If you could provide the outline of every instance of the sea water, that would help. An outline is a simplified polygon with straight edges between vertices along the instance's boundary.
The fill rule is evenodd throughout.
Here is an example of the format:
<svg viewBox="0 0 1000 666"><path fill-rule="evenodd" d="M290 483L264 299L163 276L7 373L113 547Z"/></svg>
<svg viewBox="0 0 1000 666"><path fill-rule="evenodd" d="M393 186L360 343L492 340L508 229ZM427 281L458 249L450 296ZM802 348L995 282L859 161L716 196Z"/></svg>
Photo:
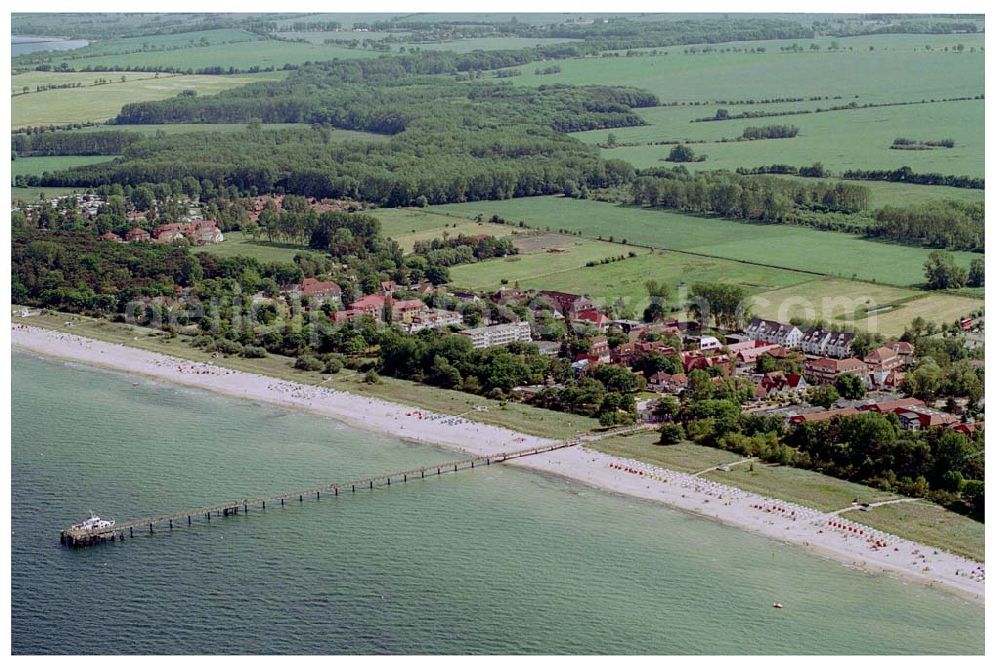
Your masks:
<svg viewBox="0 0 1000 666"><path fill-rule="evenodd" d="M121 520L453 460L462 454L346 427L340 422L173 385L14 352L12 361L12 648L17 653L983 653L984 605L896 579L866 574L782 543L647 502L503 465L322 499L308 498L240 516L78 550L59 546L58 531L94 512Z"/></svg>

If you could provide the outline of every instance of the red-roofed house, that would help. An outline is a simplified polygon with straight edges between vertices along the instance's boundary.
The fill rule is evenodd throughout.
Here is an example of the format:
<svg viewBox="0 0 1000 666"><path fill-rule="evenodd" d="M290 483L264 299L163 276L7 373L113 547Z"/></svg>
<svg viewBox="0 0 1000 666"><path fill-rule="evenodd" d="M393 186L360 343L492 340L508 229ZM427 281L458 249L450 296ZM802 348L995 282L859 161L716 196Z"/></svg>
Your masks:
<svg viewBox="0 0 1000 666"><path fill-rule="evenodd" d="M816 422L828 420L832 418L837 417L856 415L859 413L855 408L844 408L828 410L817 412L813 412L791 416L788 420L790 424L797 424L805 422Z"/></svg>
<svg viewBox="0 0 1000 666"><path fill-rule="evenodd" d="M310 277L302 280L302 282L297 284L285 287L284 290L292 295L296 295L302 298L335 299L340 300L343 291L337 283L330 281L323 281Z"/></svg>
<svg viewBox="0 0 1000 666"><path fill-rule="evenodd" d="M650 389L658 392L679 393L687 387L688 380L687 375L683 373L671 374L661 371L656 373L649 378L648 385Z"/></svg>
<svg viewBox="0 0 1000 666"><path fill-rule="evenodd" d="M610 319L596 310L585 310L576 315L572 320L575 323L591 324L603 331L606 330L610 323Z"/></svg>
<svg viewBox="0 0 1000 666"><path fill-rule="evenodd" d="M870 372L887 372L895 369L903 365L903 360L896 351L886 346L882 346L874 349L864 356L864 362L869 365Z"/></svg>
<svg viewBox="0 0 1000 666"><path fill-rule="evenodd" d="M130 242L142 242L149 241L151 238L150 234L146 231L138 227L134 227L127 232L126 236L126 240Z"/></svg>
<svg viewBox="0 0 1000 666"><path fill-rule="evenodd" d="M101 240L117 242L121 243L123 240L121 237L114 233L110 231L100 235L99 238Z"/></svg>
<svg viewBox="0 0 1000 666"><path fill-rule="evenodd" d="M681 359L685 372L689 373L693 370L697 369L706 370L714 366L720 366L729 373L729 357L725 355L706 356L699 350L681 352Z"/></svg>
<svg viewBox="0 0 1000 666"><path fill-rule="evenodd" d="M875 402L869 402L858 407L858 410L876 412L882 414L886 414L892 412L898 408L923 407L927 406L923 401L913 397Z"/></svg>
<svg viewBox="0 0 1000 666"><path fill-rule="evenodd" d="M363 297L350 304L349 309L361 314L367 314L374 317L377 321L382 320L385 306L385 297L377 294L372 294Z"/></svg>
<svg viewBox="0 0 1000 666"><path fill-rule="evenodd" d="M839 359L827 358L807 359L804 365L804 374L814 383L834 383L837 377L843 374L855 374L863 379L867 377L868 366L860 359L854 358Z"/></svg>
<svg viewBox="0 0 1000 666"><path fill-rule="evenodd" d="M408 323L412 322L415 316L427 310L428 309L425 303L419 299L397 300L387 299L390 303L391 308L392 320L397 322Z"/></svg>
<svg viewBox="0 0 1000 666"><path fill-rule="evenodd" d="M768 396L786 391L799 391L808 388L806 381L802 375L790 372L787 376L783 371L776 371L765 374L760 381L760 385Z"/></svg>
<svg viewBox="0 0 1000 666"><path fill-rule="evenodd" d="M548 300L554 309L571 320L581 313L590 310L596 310L596 306L590 300L583 296L577 294L548 290L538 291L538 295Z"/></svg>
<svg viewBox="0 0 1000 666"><path fill-rule="evenodd" d="M929 428L949 426L960 421L957 416L925 407L910 406L912 407L900 407L894 410L900 420L903 427L912 430L925 430Z"/></svg>
<svg viewBox="0 0 1000 666"><path fill-rule="evenodd" d="M757 359L763 354L772 352L784 348L777 344L768 344L764 343L748 349L743 349L736 353L736 360L739 365L746 365L756 363Z"/></svg>
<svg viewBox="0 0 1000 666"><path fill-rule="evenodd" d="M974 422L972 423L955 423L947 427L950 428L949 429L962 434L970 438L975 433L985 428L985 422Z"/></svg>

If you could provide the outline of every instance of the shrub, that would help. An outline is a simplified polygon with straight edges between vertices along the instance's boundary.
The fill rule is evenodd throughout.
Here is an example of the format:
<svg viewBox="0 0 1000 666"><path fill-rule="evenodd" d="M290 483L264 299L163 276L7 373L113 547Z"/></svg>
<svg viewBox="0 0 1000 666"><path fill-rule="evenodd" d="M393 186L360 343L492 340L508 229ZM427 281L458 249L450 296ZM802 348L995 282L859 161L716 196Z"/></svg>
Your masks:
<svg viewBox="0 0 1000 666"><path fill-rule="evenodd" d="M294 365L296 369L308 371L320 371L324 369L324 363L314 356L308 354L304 354L296 358Z"/></svg>
<svg viewBox="0 0 1000 666"><path fill-rule="evenodd" d="M676 445L683 441L685 434L684 428L680 424L669 423L663 425L660 429L660 438L657 444L664 445Z"/></svg>
<svg viewBox="0 0 1000 666"><path fill-rule="evenodd" d="M264 358L267 354L266 350L262 347L259 346L245 345L240 355L245 358Z"/></svg>

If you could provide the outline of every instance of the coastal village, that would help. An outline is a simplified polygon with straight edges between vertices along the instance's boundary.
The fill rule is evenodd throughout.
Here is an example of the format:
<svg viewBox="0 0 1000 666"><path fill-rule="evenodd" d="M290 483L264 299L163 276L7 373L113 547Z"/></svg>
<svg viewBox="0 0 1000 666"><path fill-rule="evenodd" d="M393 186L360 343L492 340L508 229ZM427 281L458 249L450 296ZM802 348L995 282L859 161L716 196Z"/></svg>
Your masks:
<svg viewBox="0 0 1000 666"><path fill-rule="evenodd" d="M840 416L869 412L895 414L905 429L921 431L942 428L970 436L984 427L975 405L906 396L903 390L907 372L916 362L912 341L890 340L858 349L857 332L752 318L737 330L712 329L696 321L660 317L650 322L616 318L610 307L602 307L584 294L505 287L495 291L468 291L426 281L402 286L391 280L380 281L375 292L345 300L343 284L356 278L340 269L329 277L305 277L299 282L281 285L278 293L252 295L255 306L270 304L276 311L291 317L294 303L307 310L318 310L339 326L367 320L395 327L408 334L432 331L465 337L477 350L518 344L535 346L540 355L567 359L576 378L593 375L600 366L616 366L633 373L634 413L621 415L620 420L654 423L668 419L659 405L664 396L683 397L690 388L692 373L706 373L714 383L730 376L751 382L752 395L742 408L746 413L780 417L787 425L828 420ZM149 225L145 211L130 209L126 216L135 225L121 235L109 231L98 236L101 241L117 243L182 243L194 246L222 243L226 238L213 219L205 219L196 201L183 200L187 213L178 221ZM108 201L97 193L58 198L27 206L28 213L70 205L87 218L96 217ZM284 211L284 195L262 195L245 200L250 224L258 224L267 211ZM982 347L982 318L969 316L958 321L952 334L962 338L967 349ZM307 208L318 213L332 211L357 212L364 206L352 201L307 198ZM513 386L508 398L530 402L545 389L564 388L551 376L542 384ZM857 389L825 401L809 400L819 388L835 386L849 377ZM544 335L538 322L555 322L566 335ZM176 298L162 297L151 300L160 304L182 304L183 293ZM973 359L971 365L982 368L983 361ZM486 233L476 239L494 239Z"/></svg>

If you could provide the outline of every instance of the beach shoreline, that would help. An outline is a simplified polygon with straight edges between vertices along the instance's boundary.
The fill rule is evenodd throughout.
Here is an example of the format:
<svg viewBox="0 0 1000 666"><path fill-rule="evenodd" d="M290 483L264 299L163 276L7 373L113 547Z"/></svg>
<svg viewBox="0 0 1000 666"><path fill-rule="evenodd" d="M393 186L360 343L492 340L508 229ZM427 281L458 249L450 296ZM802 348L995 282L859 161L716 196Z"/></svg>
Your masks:
<svg viewBox="0 0 1000 666"><path fill-rule="evenodd" d="M808 549L812 554L835 560L871 574L893 575L980 602L985 601L985 564L874 530L844 518L707 480L577 446L506 462L519 467L557 476L614 493L651 501ZM490 455L544 446L552 440L366 396L239 371L49 329L14 322L10 331L13 346L26 352L142 376L332 418L352 427L478 455Z"/></svg>

